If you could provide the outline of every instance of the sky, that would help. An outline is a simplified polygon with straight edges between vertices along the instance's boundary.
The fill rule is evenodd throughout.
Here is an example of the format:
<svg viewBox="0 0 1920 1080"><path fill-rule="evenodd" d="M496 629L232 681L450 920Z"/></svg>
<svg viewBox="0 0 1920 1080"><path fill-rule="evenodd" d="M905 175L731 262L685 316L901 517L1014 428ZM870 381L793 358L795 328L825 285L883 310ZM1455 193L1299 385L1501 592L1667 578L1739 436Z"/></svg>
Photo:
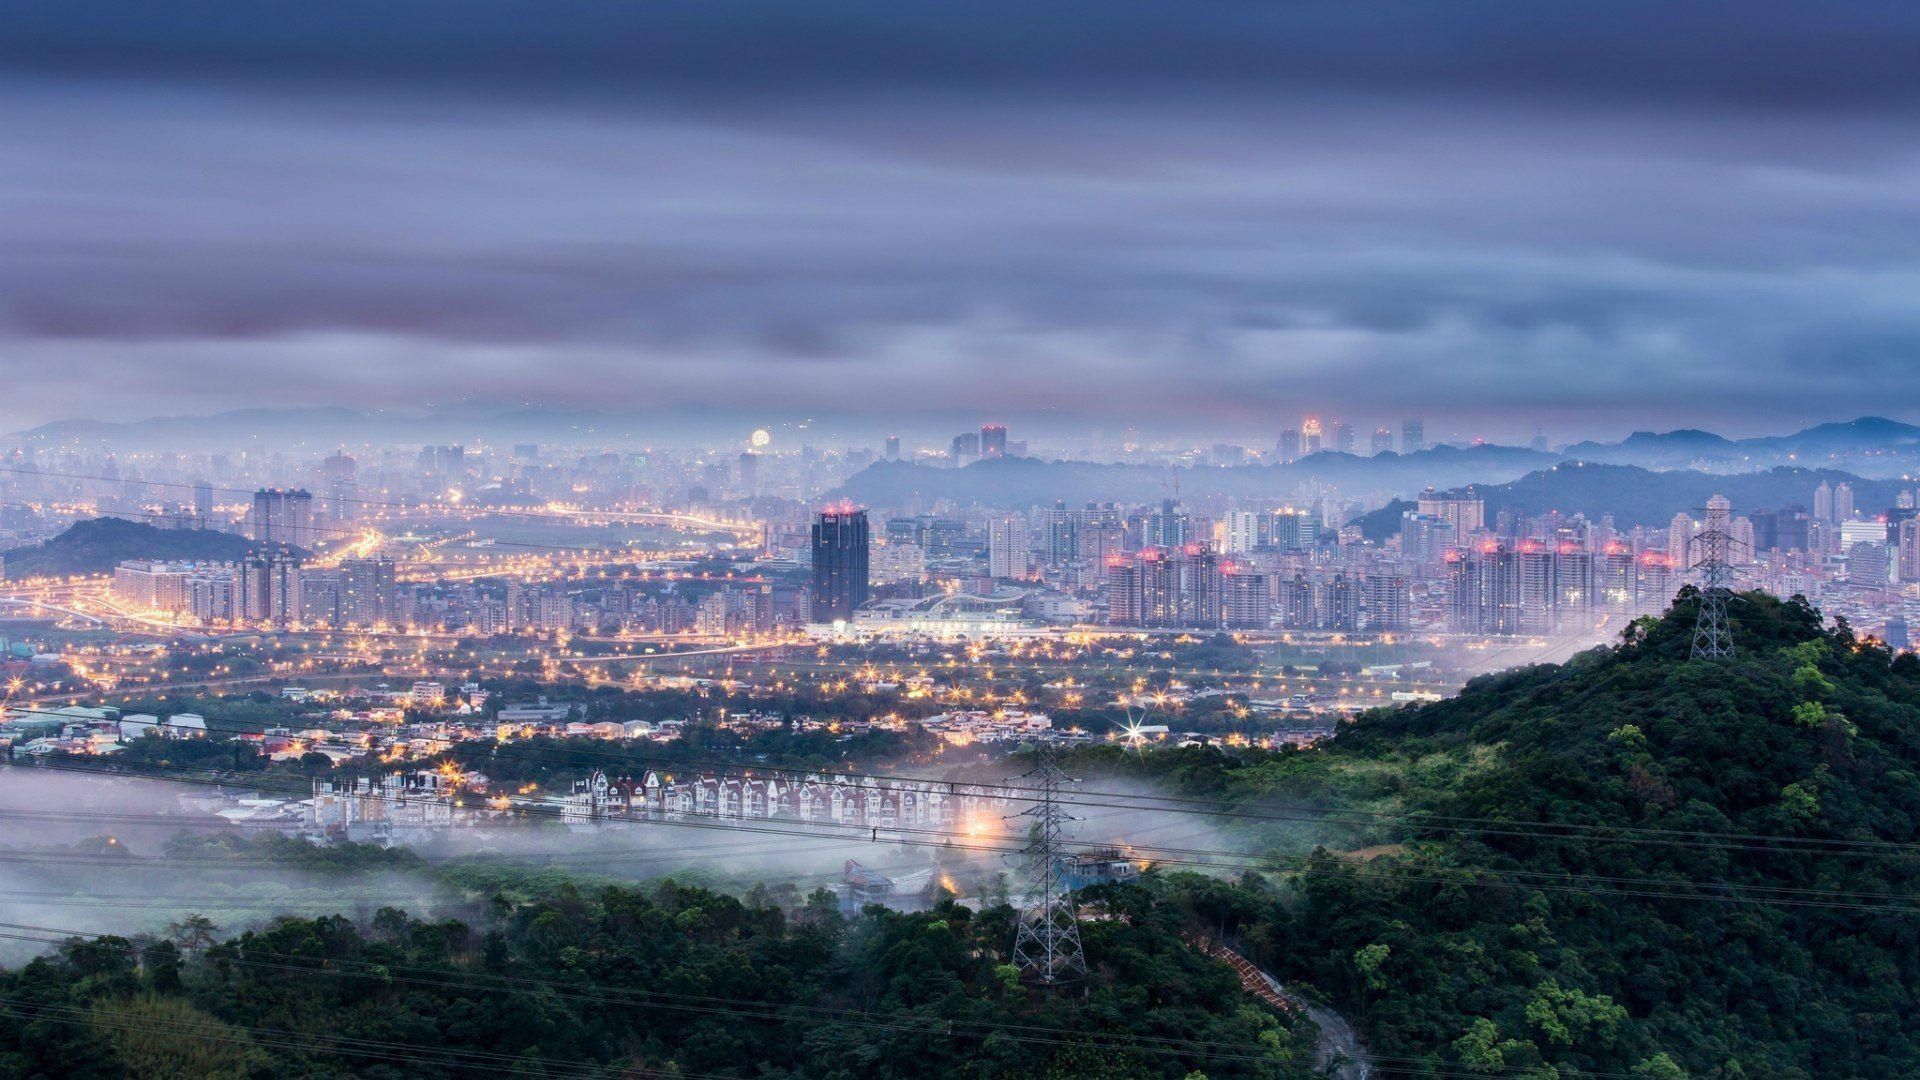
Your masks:
<svg viewBox="0 0 1920 1080"><path fill-rule="evenodd" d="M101 2L0 7L0 431L71 416L117 419L311 403L389 410L532 407L910 430L991 418L1071 430L1123 427L1256 439L1309 413L1371 425L1419 414L1432 429L1577 438L1687 425L1752 435L1869 413L1920 420L1920 4L1233 2L499 2Z"/></svg>

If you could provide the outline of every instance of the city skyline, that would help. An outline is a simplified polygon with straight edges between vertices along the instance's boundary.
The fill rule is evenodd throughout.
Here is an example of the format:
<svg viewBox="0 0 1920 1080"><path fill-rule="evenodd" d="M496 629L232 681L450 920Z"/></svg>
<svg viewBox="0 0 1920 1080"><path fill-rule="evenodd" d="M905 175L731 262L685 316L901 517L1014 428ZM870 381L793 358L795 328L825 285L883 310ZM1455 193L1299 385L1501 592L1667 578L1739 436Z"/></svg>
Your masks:
<svg viewBox="0 0 1920 1080"><path fill-rule="evenodd" d="M1858 415L1912 374L1920 324L1911 271L1915 13L1842 4L1811 25L1773 4L1746 8L1736 29L1705 5L1638 5L1633 18L1519 5L1268 9L1226 6L1160 19L1149 5L1105 5L1098 20L1013 5L950 12L845 2L818 7L571 4L561 19L519 3L459 6L460 35L439 33L452 5L336 5L289 20L271 10L180 13L127 4L14 12L0 54L10 165L0 182L8 430L77 415L119 419L283 405L585 409L753 424L775 411L854 427L991 415L1019 425L1126 423L1248 431L1308 401L1325 417L1427 414L1510 439L1540 424L1568 439L1692 425L1748 434Z"/></svg>

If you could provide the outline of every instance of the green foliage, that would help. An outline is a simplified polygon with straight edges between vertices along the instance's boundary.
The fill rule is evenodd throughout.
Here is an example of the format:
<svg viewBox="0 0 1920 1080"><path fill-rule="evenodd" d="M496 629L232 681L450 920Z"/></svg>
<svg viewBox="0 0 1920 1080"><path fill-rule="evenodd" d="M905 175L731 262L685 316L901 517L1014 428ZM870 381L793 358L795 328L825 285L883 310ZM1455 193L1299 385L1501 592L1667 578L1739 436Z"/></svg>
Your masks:
<svg viewBox="0 0 1920 1080"><path fill-rule="evenodd" d="M420 920L388 907L357 923L341 916L278 919L222 940L204 918L183 918L166 940L74 939L53 956L0 976L0 1075L188 1077L579 1075L686 1075L783 1078L1027 1077L1212 1078L1307 1077L1312 1031L1252 1003L1230 971L1187 945L1146 887L1111 888L1088 902L1113 914L1085 925L1092 977L1072 994L1046 994L1027 987L1007 959L1014 918L1009 908L975 911L948 901L914 914L878 908L843 920L828 893L777 905L744 900L668 879L651 888L551 879L522 883L483 923Z"/></svg>
<svg viewBox="0 0 1920 1080"><path fill-rule="evenodd" d="M1206 909L1194 922L1237 939L1280 976L1323 993L1355 1022L1375 1053L1501 1076L1600 1073L1657 1077L1920 1076L1920 917L1882 908L1920 902L1920 865L1892 845L1920 845L1920 665L1823 623L1808 604L1749 593L1733 609L1736 657L1711 663L1687 658L1697 595L1687 590L1667 617L1633 623L1617 647L1586 653L1574 664L1528 668L1474 680L1446 702L1368 713L1319 751L1232 755L1197 749L1130 759L1082 755L1074 769L1146 776L1183 793L1265 813L1285 807L1285 820L1230 824L1237 848L1284 852L1284 888L1263 893L1223 885L1167 899Z"/></svg>

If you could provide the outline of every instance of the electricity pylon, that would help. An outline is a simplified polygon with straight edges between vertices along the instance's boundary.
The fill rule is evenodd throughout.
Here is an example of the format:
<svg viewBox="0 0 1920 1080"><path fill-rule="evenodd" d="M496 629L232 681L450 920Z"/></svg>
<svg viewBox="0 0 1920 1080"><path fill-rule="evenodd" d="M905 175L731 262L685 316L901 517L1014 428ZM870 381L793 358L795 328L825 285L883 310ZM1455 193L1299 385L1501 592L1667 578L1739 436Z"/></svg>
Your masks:
<svg viewBox="0 0 1920 1080"><path fill-rule="evenodd" d="M1699 609L1691 645L1690 657L1720 659L1733 657L1734 646L1728 618L1728 605L1732 598L1731 583L1734 573L1730 556L1735 542L1730 531L1730 507L1717 497L1705 508L1706 525L1696 539L1703 556L1692 566L1701 577Z"/></svg>
<svg viewBox="0 0 1920 1080"><path fill-rule="evenodd" d="M1022 975L1050 987L1084 978L1087 971L1073 905L1066 895L1066 887L1061 873L1062 843L1066 825L1071 819L1057 799L1062 786L1071 782L1057 765L1050 745L1040 744L1038 765L1026 776L1037 782L1038 799L1035 805L1017 816L1033 818L1032 837L1025 849L1029 878L1012 956Z"/></svg>

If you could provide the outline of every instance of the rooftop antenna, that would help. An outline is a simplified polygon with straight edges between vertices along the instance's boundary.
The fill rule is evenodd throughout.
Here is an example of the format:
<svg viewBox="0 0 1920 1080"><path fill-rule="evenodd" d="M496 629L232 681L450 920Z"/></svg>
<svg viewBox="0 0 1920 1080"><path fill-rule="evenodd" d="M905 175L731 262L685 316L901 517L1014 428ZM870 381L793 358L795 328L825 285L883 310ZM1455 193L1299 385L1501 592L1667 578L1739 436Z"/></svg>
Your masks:
<svg viewBox="0 0 1920 1080"><path fill-rule="evenodd" d="M1043 741L1038 747L1038 764L1024 777L1037 781L1039 795L1035 805L1017 816L1033 818L1032 838L1024 850L1031 879L1023 904L1013 952L1013 961L1023 974L1047 989L1084 978L1087 971L1074 909L1061 874L1062 846L1066 824L1072 820L1058 800L1061 787L1072 782L1059 768L1052 747Z"/></svg>

